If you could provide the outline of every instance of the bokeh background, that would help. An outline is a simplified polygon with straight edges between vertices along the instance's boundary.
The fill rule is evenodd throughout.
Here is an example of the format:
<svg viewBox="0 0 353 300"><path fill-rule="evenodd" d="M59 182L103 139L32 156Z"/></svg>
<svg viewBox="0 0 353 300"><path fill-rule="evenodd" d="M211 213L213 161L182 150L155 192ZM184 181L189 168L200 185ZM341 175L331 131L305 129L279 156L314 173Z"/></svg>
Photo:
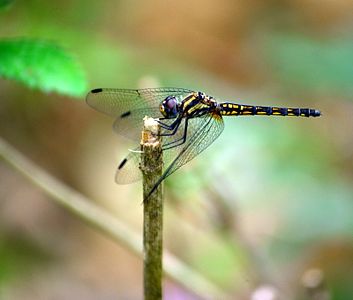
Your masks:
<svg viewBox="0 0 353 300"><path fill-rule="evenodd" d="M298 118L254 117L225 119L225 131L210 148L165 181L164 246L170 251L234 299L353 299L353 293L353 72L353 1L288 0L282 1L210 0L172 1L152 0L88 1L74 0L49 1L29 0L25 1L0 1L5 7L0 13L0 135L30 159L62 181L86 195L138 233L142 233L141 183L119 186L113 182L117 164L133 144L112 132L111 125L113 120L89 108L83 100L88 89L100 87L126 88L172 86L201 90L219 99L249 104L317 108L323 112L322 118ZM52 202L50 198L0 159L0 299L142 299L142 261L122 245L115 243ZM164 286L165 299L200 299L172 280L166 280ZM8 60L15 53L19 61ZM18 47L8 48L13 41ZM18 71L10 73L15 64Z"/></svg>

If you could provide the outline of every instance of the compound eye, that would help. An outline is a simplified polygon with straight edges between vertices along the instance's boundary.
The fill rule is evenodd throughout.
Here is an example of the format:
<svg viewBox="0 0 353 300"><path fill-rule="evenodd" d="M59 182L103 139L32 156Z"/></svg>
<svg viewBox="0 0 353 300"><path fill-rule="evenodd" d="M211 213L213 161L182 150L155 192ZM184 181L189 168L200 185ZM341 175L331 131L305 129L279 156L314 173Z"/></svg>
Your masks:
<svg viewBox="0 0 353 300"><path fill-rule="evenodd" d="M176 107L177 103L177 100L175 99L176 98L171 96L169 99L167 97L166 101L166 105L168 108L168 109L172 110Z"/></svg>
<svg viewBox="0 0 353 300"><path fill-rule="evenodd" d="M160 107L160 111L166 119L167 118L175 118L178 114L178 104L177 99L173 96L169 96L161 103Z"/></svg>

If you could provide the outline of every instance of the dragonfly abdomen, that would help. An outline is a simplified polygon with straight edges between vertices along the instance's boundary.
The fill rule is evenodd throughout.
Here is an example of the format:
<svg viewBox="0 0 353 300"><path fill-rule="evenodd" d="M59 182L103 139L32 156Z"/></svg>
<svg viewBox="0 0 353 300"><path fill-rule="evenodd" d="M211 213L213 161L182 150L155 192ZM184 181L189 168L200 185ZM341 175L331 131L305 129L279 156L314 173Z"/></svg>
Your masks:
<svg viewBox="0 0 353 300"><path fill-rule="evenodd" d="M296 108L276 107L260 106L244 105L232 103L220 103L221 111L220 110L221 115L233 115L237 116L242 115L267 115L290 116L313 117L317 117L321 115L320 111L315 109L303 108Z"/></svg>

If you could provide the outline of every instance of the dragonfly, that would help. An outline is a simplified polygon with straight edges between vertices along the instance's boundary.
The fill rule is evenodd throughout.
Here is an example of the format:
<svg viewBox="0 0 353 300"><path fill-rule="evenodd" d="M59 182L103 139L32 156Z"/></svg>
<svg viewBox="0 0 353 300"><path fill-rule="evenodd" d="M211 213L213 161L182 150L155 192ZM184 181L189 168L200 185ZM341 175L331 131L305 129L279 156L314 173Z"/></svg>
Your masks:
<svg viewBox="0 0 353 300"><path fill-rule="evenodd" d="M162 176L156 181L148 196L154 192L164 179L197 156L214 142L224 129L223 116L283 116L306 117L318 117L322 114L318 109L262 106L239 104L231 102L220 102L204 93L183 88L160 88L128 89L98 88L90 91L86 97L86 101L88 105L98 111L106 114L115 118L113 129L119 134L140 143L144 116L153 117L159 124L161 129L159 133L162 137L162 145L164 165ZM118 166L114 180L119 184L131 183L142 178L142 174L139 168L141 155L139 146L125 157Z"/></svg>

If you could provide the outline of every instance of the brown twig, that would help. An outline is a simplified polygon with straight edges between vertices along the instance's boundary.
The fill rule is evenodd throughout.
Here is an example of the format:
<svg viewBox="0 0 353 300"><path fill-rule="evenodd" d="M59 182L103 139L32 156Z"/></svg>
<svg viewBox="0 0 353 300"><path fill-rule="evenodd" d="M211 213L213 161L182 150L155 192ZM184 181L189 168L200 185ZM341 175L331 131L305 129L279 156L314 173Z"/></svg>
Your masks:
<svg viewBox="0 0 353 300"><path fill-rule="evenodd" d="M129 251L138 257L141 257L141 247L142 241L139 235L124 223L120 221L114 216L95 204L95 201L89 199L82 194L60 181L31 161L3 139L0 136L0 158L23 176L50 197L47 198L70 212L70 213L125 247ZM164 257L164 271L167 276L198 296L203 299L230 299L231 297L223 292L223 291L169 252L165 250Z"/></svg>
<svg viewBox="0 0 353 300"><path fill-rule="evenodd" d="M163 242L163 209L162 186L160 185L153 191L156 183L162 174L163 161L162 158L162 148L159 134L159 124L151 118L144 118L144 129L142 133L141 146L141 170L143 174L143 189L144 209L143 232L144 262L144 299L162 299L162 264Z"/></svg>

